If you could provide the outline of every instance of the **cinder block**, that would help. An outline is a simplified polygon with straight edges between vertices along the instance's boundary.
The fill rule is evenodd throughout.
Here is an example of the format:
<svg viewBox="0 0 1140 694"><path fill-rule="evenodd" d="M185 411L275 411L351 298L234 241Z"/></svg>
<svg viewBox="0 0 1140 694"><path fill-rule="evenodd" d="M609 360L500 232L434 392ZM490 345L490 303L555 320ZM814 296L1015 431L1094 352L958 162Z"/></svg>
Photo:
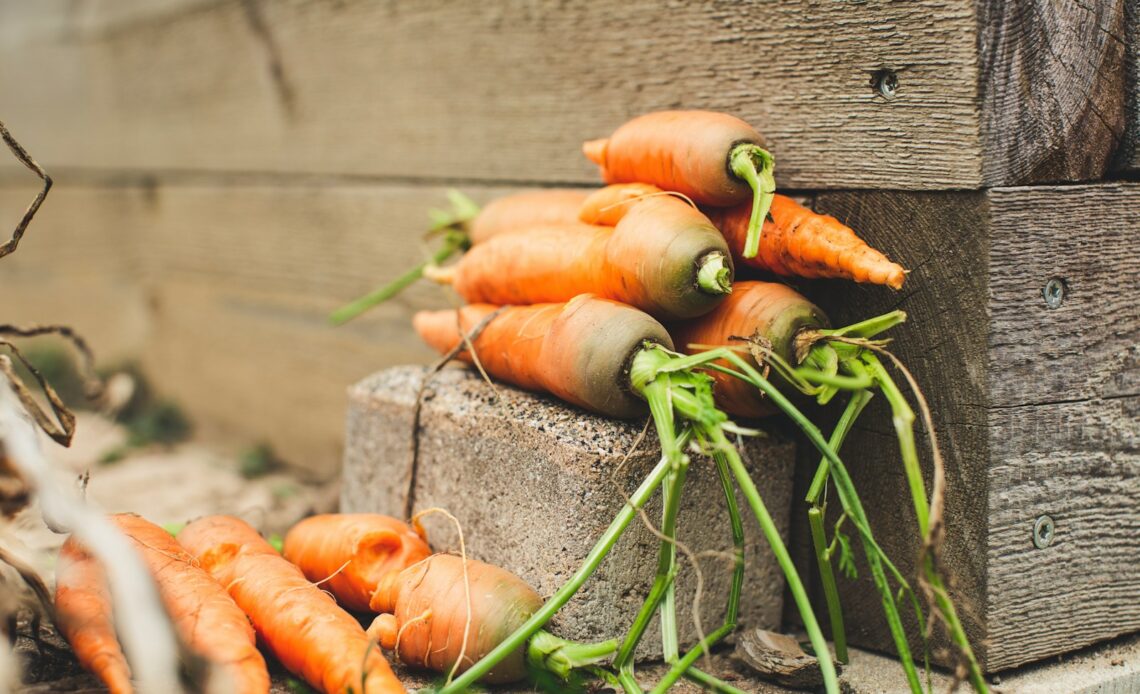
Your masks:
<svg viewBox="0 0 1140 694"><path fill-rule="evenodd" d="M547 398L500 385L493 388L466 369L448 368L432 376L425 390L420 420L413 503L416 510L444 507L461 522L469 555L513 570L546 597L553 593L574 571L622 505L659 458L659 446L652 430L619 471L619 467L644 425L601 418ZM350 388L342 511L404 514L411 476L413 404L425 371L419 367L398 367L375 374ZM655 570L658 539L635 520L594 576L559 614L552 627L561 635L582 641L618 637L625 632L645 595ZM704 631L722 624L731 568L729 555L732 545L723 492L712 460L695 456L685 485L677 536L699 559L704 581L699 610ZM783 577L743 499L737 496L745 521L747 569L739 623L768 628L779 627L784 587ZM784 538L789 524L794 452L792 443L772 438L751 439L742 450L750 470ZM683 558L678 583L678 611L683 641L696 641L696 631L691 615L696 585L695 573ZM438 515L424 521L435 549L457 550L457 534L452 523ZM655 619L638 654L643 658L661 655L658 624ZM660 494L645 509L655 525L660 521Z"/></svg>

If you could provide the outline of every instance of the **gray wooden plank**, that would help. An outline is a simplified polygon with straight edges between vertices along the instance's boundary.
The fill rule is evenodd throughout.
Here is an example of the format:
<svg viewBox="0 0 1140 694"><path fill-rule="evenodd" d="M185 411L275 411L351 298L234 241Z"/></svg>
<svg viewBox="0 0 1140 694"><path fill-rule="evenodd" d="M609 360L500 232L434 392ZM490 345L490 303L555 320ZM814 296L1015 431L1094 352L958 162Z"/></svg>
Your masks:
<svg viewBox="0 0 1140 694"><path fill-rule="evenodd" d="M483 3L425 2L337 3L173 0L148 8L131 2L85 4L55 32L34 32L0 42L0 85L6 118L47 165L148 170L290 171L426 179L586 182L597 176L578 150L582 140L605 135L630 116L658 108L693 107L730 111L754 123L772 142L780 185L791 188L975 188L985 184L1097 178L1121 128L1119 52L1103 37L1118 34L1119 0L1095 4L1101 10L1051 10L1029 0L1002 4L1012 16L989 17L988 4L949 0L853 3L820 1L676 3L665 8L649 0L563 4L534 0L503 6ZM898 83L888 97L875 86L875 75L890 70ZM1011 79L1033 83L1030 94L1010 87ZM1045 49L1052 41L1064 49L1056 58Z"/></svg>
<svg viewBox="0 0 1140 694"><path fill-rule="evenodd" d="M1125 32L1126 54L1126 121L1124 137L1114 159L1114 168L1119 171L1133 174L1140 171L1140 0L1125 0L1125 13L1126 21Z"/></svg>

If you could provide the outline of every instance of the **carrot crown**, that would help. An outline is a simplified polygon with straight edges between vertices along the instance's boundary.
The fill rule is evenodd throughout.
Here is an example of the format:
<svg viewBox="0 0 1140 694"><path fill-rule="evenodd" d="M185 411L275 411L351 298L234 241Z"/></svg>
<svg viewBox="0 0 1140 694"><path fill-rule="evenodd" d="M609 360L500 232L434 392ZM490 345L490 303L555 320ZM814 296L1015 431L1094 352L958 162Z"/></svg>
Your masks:
<svg viewBox="0 0 1140 694"><path fill-rule="evenodd" d="M735 175L747 182L753 191L753 205L748 227L745 245L742 254L744 258L751 258L756 256L759 250L760 235L763 223L768 214L776 188L773 171L774 167L774 159L768 151L754 144L743 143L733 148L729 157L730 169Z"/></svg>

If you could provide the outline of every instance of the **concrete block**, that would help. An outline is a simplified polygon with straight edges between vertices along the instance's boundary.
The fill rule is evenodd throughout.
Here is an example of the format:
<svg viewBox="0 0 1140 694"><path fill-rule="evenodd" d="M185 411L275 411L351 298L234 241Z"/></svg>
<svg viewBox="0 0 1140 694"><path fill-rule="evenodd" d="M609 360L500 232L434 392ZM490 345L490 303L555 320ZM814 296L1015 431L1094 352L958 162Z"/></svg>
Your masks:
<svg viewBox="0 0 1140 694"><path fill-rule="evenodd" d="M467 369L447 368L431 377L424 393L418 439L418 462L412 475L413 407L425 370L419 367L400 367L373 374L350 389L341 510L403 515L411 488L415 510L444 507L461 521L469 556L507 567L548 597L570 576L631 493L659 458L659 447L652 430L620 470L619 466L644 425L601 418L547 398L500 385L493 388ZM635 520L598 571L556 618L554 632L573 639L594 640L621 636L630 625L655 572L658 539ZM704 583L699 611L704 631L722 624L730 576L731 535L722 490L712 460L695 456L685 485L678 525L678 538L699 556ZM742 497L737 496L745 520L747 570L740 619L742 625L779 628L785 581ZM794 454L792 443L773 438L751 439L742 450L754 479L785 539L789 524ZM695 641L697 632L691 616L696 586L695 573L683 558L678 583L678 610L683 642ZM440 515L424 520L434 548L454 551L458 546L455 527ZM655 619L638 653L642 658L661 655L659 626ZM654 525L660 521L660 495L645 508Z"/></svg>

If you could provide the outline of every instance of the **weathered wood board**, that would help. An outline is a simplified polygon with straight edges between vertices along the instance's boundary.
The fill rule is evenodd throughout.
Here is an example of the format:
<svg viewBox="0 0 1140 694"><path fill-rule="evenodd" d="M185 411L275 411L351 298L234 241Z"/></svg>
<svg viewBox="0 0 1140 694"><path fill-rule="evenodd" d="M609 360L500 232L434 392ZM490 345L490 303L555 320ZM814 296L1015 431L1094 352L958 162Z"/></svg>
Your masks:
<svg viewBox="0 0 1140 694"><path fill-rule="evenodd" d="M451 2L346 2L234 0L124 0L96 3L30 2L0 2L0 80L4 117L46 165L74 167L169 171L269 171L433 181L587 182L597 176L578 150L582 140L605 135L628 117L657 108L698 107L734 112L757 125L771 140L781 186L803 189L940 189L1099 179L1124 131L1123 0L1090 3L948 0L845 2L818 0L681 3L531 0L507 4Z"/></svg>
<svg viewBox="0 0 1140 694"><path fill-rule="evenodd" d="M1140 224L1140 184L1104 184L1091 186L1016 188L942 194L872 192L819 194L814 207L844 219L876 245L889 249L912 272L901 294L835 284L815 288L816 297L839 324L897 307L907 310L911 319L897 331L893 349L911 367L929 399L947 462L949 528L945 554L965 623L988 671L1002 670L1140 628L1140 565L1135 558L1135 538L1140 536L1140 348L1140 261L1128 250ZM886 406L874 402L844 449L885 549L910 570L918 551L915 526ZM889 648L879 601L867 584L846 585L848 623L858 644ZM1051 544L1035 547L1034 524L1047 516L1054 526ZM1047 303L1046 288L1059 281L1062 294Z"/></svg>
<svg viewBox="0 0 1140 694"><path fill-rule="evenodd" d="M1126 108L1125 135L1116 155L1114 165L1117 170L1132 174L1140 173L1140 0L1125 0L1126 24L1125 28L1126 58Z"/></svg>

